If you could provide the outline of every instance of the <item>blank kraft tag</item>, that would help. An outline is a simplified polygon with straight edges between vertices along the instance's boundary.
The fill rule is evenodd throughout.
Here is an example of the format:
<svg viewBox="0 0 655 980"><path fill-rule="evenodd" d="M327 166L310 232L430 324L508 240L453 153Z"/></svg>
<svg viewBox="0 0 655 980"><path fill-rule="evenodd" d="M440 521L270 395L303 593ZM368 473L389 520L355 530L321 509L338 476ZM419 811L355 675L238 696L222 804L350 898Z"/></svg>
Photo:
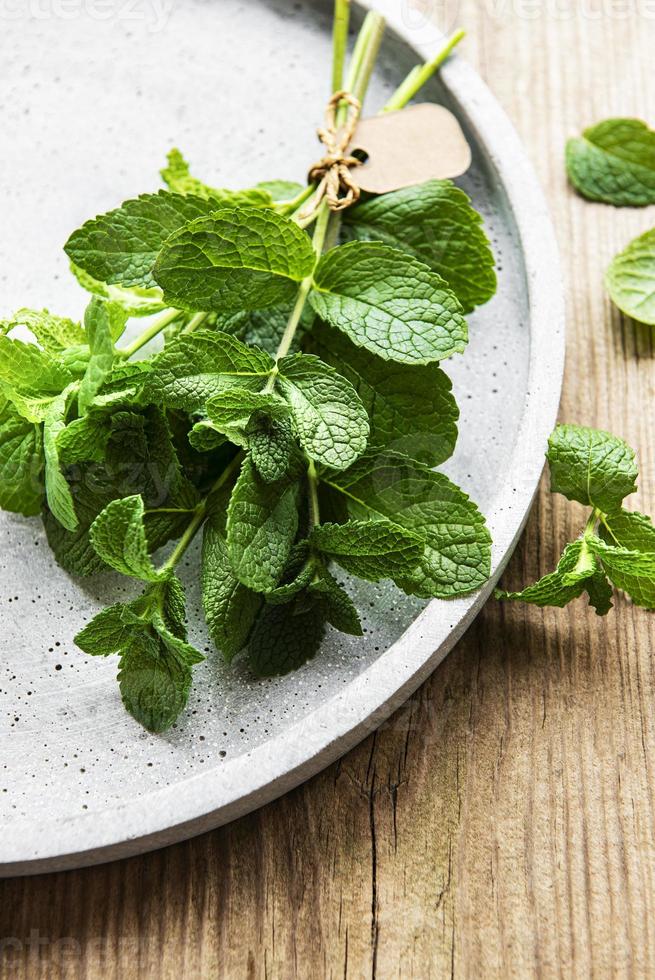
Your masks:
<svg viewBox="0 0 655 980"><path fill-rule="evenodd" d="M458 120L450 111L436 104L419 104L408 108L363 120L358 125L350 150L362 150L369 156L365 164L351 169L351 175L362 191L378 194L386 193L433 179L445 179L462 175L471 165L471 151Z"/></svg>

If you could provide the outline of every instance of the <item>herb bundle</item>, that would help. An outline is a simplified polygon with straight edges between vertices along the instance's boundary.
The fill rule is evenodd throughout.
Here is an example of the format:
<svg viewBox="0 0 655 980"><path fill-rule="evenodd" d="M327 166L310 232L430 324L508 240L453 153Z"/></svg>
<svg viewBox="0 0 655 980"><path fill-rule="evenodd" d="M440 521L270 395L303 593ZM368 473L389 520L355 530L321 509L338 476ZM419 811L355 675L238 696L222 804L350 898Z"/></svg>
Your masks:
<svg viewBox="0 0 655 980"><path fill-rule="evenodd" d="M489 577L490 540L483 516L464 492L433 468L452 455L457 435L458 409L440 362L463 351L467 342L466 314L495 291L494 261L479 218L465 194L448 181L434 181L364 200L349 192L349 161L326 158L306 187L277 180L239 191L216 189L193 177L184 158L174 149L162 174L167 190L142 195L82 225L65 244L73 272L91 296L82 324L42 311L22 310L0 326L0 505L8 510L41 517L58 563L74 575L85 576L110 568L143 583L137 599L102 610L75 639L90 656L119 654L119 684L125 707L147 728L158 733L173 724L187 702L194 665L204 658L187 641L184 589L175 571L194 538L202 532L201 580L204 609L211 638L228 661L244 649L257 675L289 672L316 653L327 624L353 635L362 634L358 613L334 568L369 581L392 579L407 595L450 598L476 590ZM332 104L337 130L352 123L365 94L385 26L378 14L366 16L344 81L349 3L336 0ZM414 70L384 108L402 110L459 39L455 36L436 60ZM119 346L129 318L158 314L134 341ZM162 334L164 347L148 357L147 344Z"/></svg>

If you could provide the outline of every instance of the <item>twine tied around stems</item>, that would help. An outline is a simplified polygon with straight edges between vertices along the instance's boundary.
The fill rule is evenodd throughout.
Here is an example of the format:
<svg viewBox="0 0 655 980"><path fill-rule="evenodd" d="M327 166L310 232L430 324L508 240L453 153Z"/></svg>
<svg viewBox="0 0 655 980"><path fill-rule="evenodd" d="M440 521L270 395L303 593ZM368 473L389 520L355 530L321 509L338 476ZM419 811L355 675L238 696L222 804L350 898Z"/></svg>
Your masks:
<svg viewBox="0 0 655 980"><path fill-rule="evenodd" d="M321 160L313 165L308 174L308 182L317 184L316 191L300 214L300 219L308 217L313 213L325 197L331 211L341 211L356 203L360 196L360 188L353 179L350 168L362 165L362 160L347 154L348 147L354 136L362 108L360 100L346 90L333 93L326 107L324 126L317 130L317 134L327 151ZM343 101L348 105L348 112L345 122L339 127L337 120L338 108Z"/></svg>

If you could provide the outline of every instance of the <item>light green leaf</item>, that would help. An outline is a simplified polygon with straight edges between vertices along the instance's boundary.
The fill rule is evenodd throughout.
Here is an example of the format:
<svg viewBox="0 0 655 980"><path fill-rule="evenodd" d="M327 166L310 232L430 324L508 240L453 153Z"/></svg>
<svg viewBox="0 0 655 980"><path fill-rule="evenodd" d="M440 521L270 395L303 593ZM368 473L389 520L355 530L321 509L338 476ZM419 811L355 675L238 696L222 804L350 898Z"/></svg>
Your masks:
<svg viewBox="0 0 655 980"><path fill-rule="evenodd" d="M231 190L214 188L191 176L189 165L179 150L175 147L167 154L167 167L160 172L163 180L171 191L185 195L192 194L212 202L214 207L233 205L249 205L266 207L271 205L273 200L267 185L259 185L255 188L235 191Z"/></svg>
<svg viewBox="0 0 655 980"><path fill-rule="evenodd" d="M228 661L245 647L262 604L262 597L239 582L235 575L229 555L225 533L225 513L217 510L205 524L203 537L201 581L204 613L212 640Z"/></svg>
<svg viewBox="0 0 655 980"><path fill-rule="evenodd" d="M148 288L135 286L127 287L104 283L97 280L71 262L70 267L73 274L84 289L122 308L129 317L136 317L147 316L162 311L165 307L163 302L161 289L156 286Z"/></svg>
<svg viewBox="0 0 655 980"><path fill-rule="evenodd" d="M90 533L93 547L106 564L120 573L145 581L156 581L166 576L167 573L156 570L150 557L144 522L145 510L142 496L134 495L113 501L95 518Z"/></svg>
<svg viewBox="0 0 655 980"><path fill-rule="evenodd" d="M265 605L251 636L248 650L251 667L258 676L272 676L285 674L299 667L317 653L325 631L324 615L319 603L296 607L295 601L281 605Z"/></svg>
<svg viewBox="0 0 655 980"><path fill-rule="evenodd" d="M629 243L627 247L613 259L605 274L606 287L613 302L624 314L638 321L655 326L655 229L651 229Z"/></svg>
<svg viewBox="0 0 655 980"><path fill-rule="evenodd" d="M269 194L274 202L278 202L291 201L304 191L304 186L296 182L280 180L273 180L258 183L255 189L263 192Z"/></svg>
<svg viewBox="0 0 655 980"><path fill-rule="evenodd" d="M298 526L298 510L299 486L296 480L289 478L273 483L267 483L258 476L251 461L245 460L229 504L227 523L227 538L229 554L236 577L240 582L256 592L265 592L275 588L281 577L289 557Z"/></svg>
<svg viewBox="0 0 655 980"><path fill-rule="evenodd" d="M619 546L609 545L599 538L593 538L590 544L608 576L614 585L628 594L636 605L655 610L655 551L650 552L636 551Z"/></svg>
<svg viewBox="0 0 655 980"><path fill-rule="evenodd" d="M73 381L72 374L52 355L33 344L11 339L0 334L0 382L19 393L32 397L39 396L51 397L58 394Z"/></svg>
<svg viewBox="0 0 655 980"><path fill-rule="evenodd" d="M220 332L199 329L189 336L180 336L152 360L152 369L147 378L144 389L144 398L159 404L192 412L202 409L207 401L226 388L237 384L258 388L262 388L274 365L272 358L264 352L255 348L249 348L234 337Z"/></svg>
<svg viewBox="0 0 655 980"><path fill-rule="evenodd" d="M312 355L296 354L283 358L278 364L276 387L286 399L292 410L295 427L300 444L311 459L333 469L347 469L365 450L369 433L369 424L366 411L354 387L333 368Z"/></svg>
<svg viewBox="0 0 655 980"><path fill-rule="evenodd" d="M615 118L603 121L585 130L581 138L569 139L566 148L566 165L569 178L576 189L587 198L616 205L640 206L655 203L655 132L639 119Z"/></svg>
<svg viewBox="0 0 655 980"><path fill-rule="evenodd" d="M371 430L369 438L370 445L391 448L433 467L451 457L456 443L459 411L453 395L451 381L437 364L425 365L409 365L391 364L352 344L344 334L322 324L312 335L312 349L325 361L337 369L355 388L369 417Z"/></svg>
<svg viewBox="0 0 655 980"><path fill-rule="evenodd" d="M91 355L79 389L78 406L80 414L85 414L111 371L115 357L114 338L116 333L121 334L128 318L122 308L93 297L85 312L85 328Z"/></svg>
<svg viewBox="0 0 655 980"><path fill-rule="evenodd" d="M86 343L86 337L81 326L69 319L53 315L47 310L38 311L27 309L20 309L7 321L2 324L0 333L8 333L15 328L24 327L30 330L39 345L51 354L56 354L65 349Z"/></svg>
<svg viewBox="0 0 655 980"><path fill-rule="evenodd" d="M43 497L43 454L42 437L40 427L24 419L8 405L0 414L0 506L5 510L30 516L39 514Z"/></svg>
<svg viewBox="0 0 655 980"><path fill-rule="evenodd" d="M209 419L216 429L224 434L237 445L246 446L248 442L245 432L251 417L256 412L268 413L272 417L283 417L288 415L288 409L284 402L275 394L256 391L241 387L230 387L221 391L207 402L205 410Z"/></svg>
<svg viewBox="0 0 655 980"><path fill-rule="evenodd" d="M366 452L346 473L323 474L322 481L343 498L354 520L371 520L385 518L418 535L423 540L424 550L415 572L394 576L394 580L405 593L425 597L451 598L469 593L482 586L489 576L491 552L490 536L483 516L467 495L444 476L415 461L395 453Z"/></svg>
<svg viewBox="0 0 655 980"><path fill-rule="evenodd" d="M392 522L378 518L368 521L349 521L344 524L324 524L313 529L310 538L311 544L324 554L338 563L348 572L366 580L376 582L386 578L396 578L413 572L423 555L424 543L421 537Z"/></svg>
<svg viewBox="0 0 655 980"><path fill-rule="evenodd" d="M111 429L103 413L93 412L94 413L74 420L61 429L56 438L56 446L62 466L70 466L78 463L95 461L100 463L104 458L107 442L111 434Z"/></svg>
<svg viewBox="0 0 655 980"><path fill-rule="evenodd" d="M101 283L116 284L126 287L139 286L149 288L157 285L152 273L156 258L167 238L190 221L211 212L216 205L199 197L187 196L161 191L155 194L145 194L136 199L126 201L119 208L90 220L71 235L65 246L66 253L73 263Z"/></svg>
<svg viewBox="0 0 655 980"><path fill-rule="evenodd" d="M496 589L496 598L503 600L517 600L543 607L547 606L562 607L582 595L589 587L595 600L602 585L596 577L597 569L595 561L589 562L589 549L585 539L580 538L566 546L556 570L519 592L508 592ZM599 601L597 607L598 614L603 615L609 608L605 602Z"/></svg>
<svg viewBox="0 0 655 980"><path fill-rule="evenodd" d="M483 228L481 216L474 210L467 195L449 180L432 180L424 183L372 198L344 211L343 231L346 237L364 241L378 241L406 252L429 267L446 281L467 314L476 306L488 301L496 292L496 280L494 256Z"/></svg>
<svg viewBox="0 0 655 980"><path fill-rule="evenodd" d="M43 432L43 444L45 460L45 472L46 496L48 507L53 516L62 527L71 532L75 531L79 524L69 484L61 470L57 442L58 437L65 427L65 420L69 400L76 386L70 385L58 396L53 401L46 414Z"/></svg>
<svg viewBox="0 0 655 980"><path fill-rule="evenodd" d="M207 217L190 222L169 238L162 249L154 270L155 279L163 289L165 301L171 305L190 310L217 311L222 314L279 305L292 300L300 282L311 273L315 263L315 255L309 238L295 222L272 211L249 207L220 209Z"/></svg>
<svg viewBox="0 0 655 980"><path fill-rule="evenodd" d="M617 512L603 516L599 534L609 545L616 545L629 550L655 553L655 528L650 517L638 512L630 512L623 509Z"/></svg>
<svg viewBox="0 0 655 980"><path fill-rule="evenodd" d="M403 363L424 364L443 359L464 350L468 337L467 326L459 302L444 280L425 265L403 252L382 244L353 242L327 252L316 267L310 301L315 311L332 326L345 332L355 345L365 348L383 359Z"/></svg>
<svg viewBox="0 0 655 980"><path fill-rule="evenodd" d="M550 466L552 492L560 492L569 499L592 506L605 513L618 509L625 496L635 492L638 473L633 450L622 440L604 431L573 425L559 425L550 437L547 455Z"/></svg>

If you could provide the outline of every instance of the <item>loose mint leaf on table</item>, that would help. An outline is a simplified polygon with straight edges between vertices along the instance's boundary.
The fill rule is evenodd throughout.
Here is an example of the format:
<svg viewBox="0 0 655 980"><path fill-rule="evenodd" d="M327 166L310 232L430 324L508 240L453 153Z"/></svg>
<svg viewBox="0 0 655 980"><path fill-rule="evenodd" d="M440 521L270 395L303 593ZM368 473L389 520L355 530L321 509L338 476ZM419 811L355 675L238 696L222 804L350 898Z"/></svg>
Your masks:
<svg viewBox="0 0 655 980"><path fill-rule="evenodd" d="M215 205L201 198L160 191L154 194L145 194L135 199L124 202L121 207L88 221L70 236L64 248L73 264L101 283L150 288L158 285L152 274L153 266L166 239L187 223L214 210Z"/></svg>
<svg viewBox="0 0 655 980"><path fill-rule="evenodd" d="M70 347L86 344L86 336L80 324L69 319L52 314L47 310L37 311L23 308L19 310L8 320L3 322L0 326L0 333L9 333L14 329L23 327L28 329L33 335L39 345L50 354L56 355Z"/></svg>
<svg viewBox="0 0 655 980"><path fill-rule="evenodd" d="M590 545L607 575L614 585L627 593L635 604L651 609L655 608L655 552L641 552L609 544L594 535L590 540Z"/></svg>
<svg viewBox="0 0 655 980"><path fill-rule="evenodd" d="M624 314L638 321L655 326L655 228L636 238L620 253L612 260L605 274L606 287L613 302Z"/></svg>
<svg viewBox="0 0 655 980"><path fill-rule="evenodd" d="M310 604L295 601L282 605L265 605L256 623L248 646L249 662L255 673L260 676L283 675L299 667L317 653L325 632L325 617L320 603Z"/></svg>
<svg viewBox="0 0 655 980"><path fill-rule="evenodd" d="M203 536L201 577L203 606L210 635L214 643L229 662L247 643L263 601L262 596L243 585L236 577L229 554L226 537L224 502L215 509L205 525Z"/></svg>
<svg viewBox="0 0 655 980"><path fill-rule="evenodd" d="M347 469L365 450L369 433L369 421L364 405L350 382L314 355L296 354L281 359L278 363L277 388L286 399L291 409L299 442L309 457L317 462L334 469Z"/></svg>
<svg viewBox="0 0 655 980"><path fill-rule="evenodd" d="M137 286L127 287L101 282L95 279L82 269L71 262L70 267L73 274L84 289L122 308L129 317L136 317L147 316L162 311L164 307L161 290L158 286L147 288Z"/></svg>
<svg viewBox="0 0 655 980"><path fill-rule="evenodd" d="M115 356L114 341L122 335L127 319L125 311L119 306L94 298L85 311L85 329L90 351L90 358L79 388L78 399L78 409L81 414L86 413L111 371Z"/></svg>
<svg viewBox="0 0 655 980"><path fill-rule="evenodd" d="M618 509L625 497L636 491L636 481L638 474L634 451L622 440L604 431L572 425L559 425L549 439L547 458L550 465L551 491L561 493L569 499L592 506L605 513Z"/></svg>
<svg viewBox="0 0 655 980"><path fill-rule="evenodd" d="M141 496L134 495L113 501L101 512L94 522L90 530L92 544L98 554L106 564L120 573L145 581L158 581L164 573L155 569L150 557L144 521L145 509Z"/></svg>
<svg viewBox="0 0 655 980"><path fill-rule="evenodd" d="M226 388L237 384L257 389L262 388L274 366L272 358L263 351L248 347L233 336L216 331L198 329L191 335L179 337L152 360L151 369L145 382L143 396L154 403L191 412L201 410L208 401Z"/></svg>
<svg viewBox="0 0 655 980"><path fill-rule="evenodd" d="M616 545L632 551L647 552L655 552L655 528L649 516L636 512L630 512L623 509L603 516L599 531L600 537L609 544Z"/></svg>
<svg viewBox="0 0 655 980"><path fill-rule="evenodd" d="M520 592L495 591L496 598L503 600L517 600L543 607L547 606L562 607L588 591L590 604L594 605L606 589L607 583L604 577L597 567L594 557L584 539L581 538L567 545L555 571L549 574ZM611 588L606 599L598 601L597 615L604 615L611 607Z"/></svg>
<svg viewBox="0 0 655 980"><path fill-rule="evenodd" d="M167 166L160 172L163 180L170 190L180 195L194 195L213 203L213 208L229 205L247 205L265 207L270 207L274 201L268 185L258 185L255 189L233 190L214 188L192 176L190 172L190 166L176 147L167 154Z"/></svg>
<svg viewBox="0 0 655 980"><path fill-rule="evenodd" d="M322 480L331 493L343 497L352 519L368 521L383 518L417 535L422 540L423 550L415 571L394 574L394 581L408 594L424 597L450 598L468 593L480 587L489 577L491 554L491 539L483 516L466 494L443 475L413 460L393 452L381 453L369 451L344 473L323 474Z"/></svg>
<svg viewBox="0 0 655 980"><path fill-rule="evenodd" d="M221 209L204 218L188 223L166 241L156 262L154 276L164 292L164 300L173 306L191 310L216 311L223 315L278 305L293 300L300 282L311 274L316 258L309 238L295 222L270 210L243 207Z"/></svg>
<svg viewBox="0 0 655 980"><path fill-rule="evenodd" d="M321 552L352 574L369 581L377 582L385 578L392 578L413 572L424 552L424 543L421 537L389 521L378 518L370 521L349 521L344 524L324 524L313 528L309 542Z"/></svg>
<svg viewBox="0 0 655 980"><path fill-rule="evenodd" d="M43 441L40 427L21 417L9 403L0 412L0 508L32 517L40 512L43 498Z"/></svg>
<svg viewBox="0 0 655 980"><path fill-rule="evenodd" d="M425 183L371 198L343 212L343 234L346 239L383 243L408 253L440 275L456 295L465 313L488 301L497 290L494 256L482 225L482 218L472 206L467 195L449 180L432 180Z"/></svg>
<svg viewBox="0 0 655 980"><path fill-rule="evenodd" d="M424 364L443 359L464 350L468 339L467 327L459 302L444 280L427 266L398 249L378 243L352 242L327 252L316 267L310 301L316 313L334 327L344 332L356 346L365 348L385 360L414 364Z"/></svg>
<svg viewBox="0 0 655 980"><path fill-rule="evenodd" d="M450 380L437 364L423 365L391 364L352 344L344 334L322 323L311 337L312 349L351 382L363 404L370 421L369 445L390 448L432 466L442 463L452 455L456 444L459 413Z"/></svg>
<svg viewBox="0 0 655 980"><path fill-rule="evenodd" d="M574 187L584 196L589 199L621 206L642 206L655 203L655 133L642 120L627 118L612 118L584 130L582 137L570 139L566 147L566 165L569 178Z"/></svg>
<svg viewBox="0 0 655 980"><path fill-rule="evenodd" d="M231 497L227 517L227 539L230 558L237 580L256 592L270 591L278 584L288 560L298 527L298 509L300 488L298 479L290 476L274 483L267 483L259 477L251 461L245 460Z"/></svg>

